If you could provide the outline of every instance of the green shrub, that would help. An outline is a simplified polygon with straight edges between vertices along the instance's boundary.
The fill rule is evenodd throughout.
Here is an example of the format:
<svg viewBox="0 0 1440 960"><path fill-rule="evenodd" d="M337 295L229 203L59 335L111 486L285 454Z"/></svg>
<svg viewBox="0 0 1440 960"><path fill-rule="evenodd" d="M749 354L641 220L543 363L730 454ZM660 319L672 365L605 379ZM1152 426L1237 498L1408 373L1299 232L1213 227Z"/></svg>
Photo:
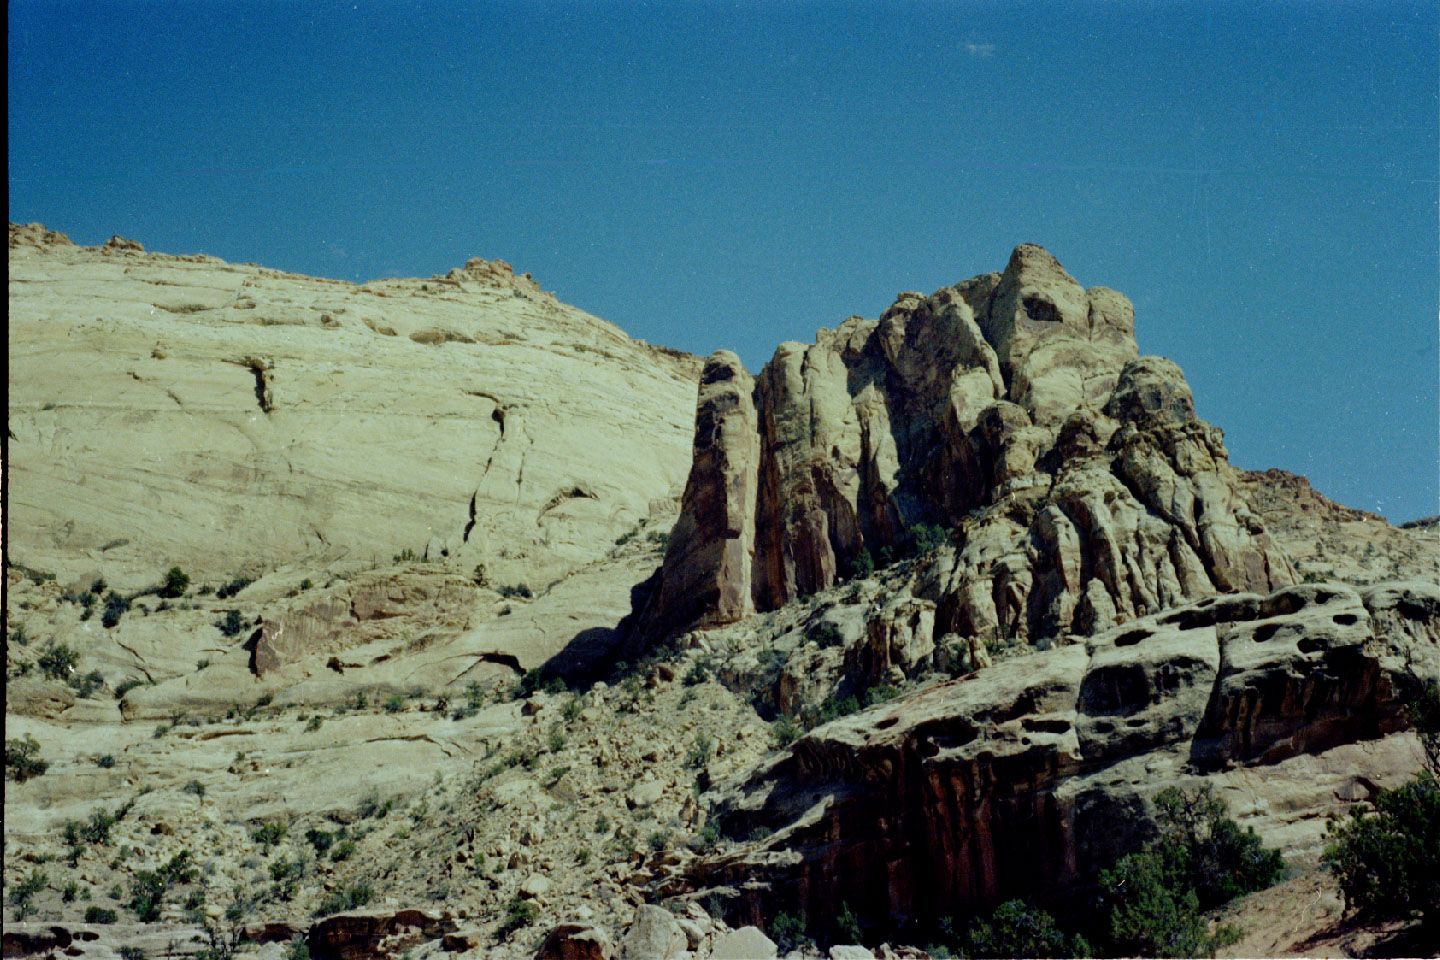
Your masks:
<svg viewBox="0 0 1440 960"><path fill-rule="evenodd" d="M803 732L793 718L783 715L771 724L772 735L777 746L781 748L789 747Z"/></svg>
<svg viewBox="0 0 1440 960"><path fill-rule="evenodd" d="M868 548L862 548L850 562L848 574L851 579L864 579L870 577L875 572L875 562Z"/></svg>
<svg viewBox="0 0 1440 960"><path fill-rule="evenodd" d="M683 677L682 681L685 686L695 686L705 683L709 678L709 674L704 664L697 661L691 667Z"/></svg>
<svg viewBox="0 0 1440 960"><path fill-rule="evenodd" d="M858 945L862 943L862 932L859 920L850 908L848 902L842 902L840 910L836 917L836 928L838 940L842 943Z"/></svg>
<svg viewBox="0 0 1440 960"><path fill-rule="evenodd" d="M898 697L901 691L893 686L881 684L869 688L865 691L864 704L868 707L887 702Z"/></svg>
<svg viewBox="0 0 1440 960"><path fill-rule="evenodd" d="M66 644L52 644L46 647L36 661L37 666L46 677L53 680L67 680L78 664L79 654Z"/></svg>
<svg viewBox="0 0 1440 960"><path fill-rule="evenodd" d="M828 648L842 645L844 641L843 635L838 625L831 621L821 621L811 627L807 632L807 638L813 641L821 648Z"/></svg>
<svg viewBox="0 0 1440 960"><path fill-rule="evenodd" d="M761 669L770 672L777 672L781 670L787 665L789 658L789 653L772 647L761 650L757 655L757 662Z"/></svg>
<svg viewBox="0 0 1440 960"><path fill-rule="evenodd" d="M1421 689L1410 706L1410 713L1419 730L1426 768L1415 778L1397 788L1379 792L1370 808L1355 804L1346 819L1332 818L1327 830L1330 841L1323 854L1323 862L1335 874L1348 910L1363 920L1406 919L1419 912L1429 920L1440 918L1440 774L1440 687L1431 682Z"/></svg>
<svg viewBox="0 0 1440 960"><path fill-rule="evenodd" d="M1242 830L1226 816L1226 805L1207 784L1191 795L1171 786L1155 796L1161 836L1134 854L1126 856L1099 876L1109 914L1109 932L1119 953L1142 956L1181 957L1209 954L1240 939L1238 929L1224 926L1212 932L1202 913L1239 895L1266 887L1276 881L1284 868L1278 851L1265 849L1252 829Z"/></svg>
<svg viewBox="0 0 1440 960"><path fill-rule="evenodd" d="M282 841L288 833L287 825L279 821L270 821L253 828L251 832L251 839L262 846L263 854L268 855L273 847Z"/></svg>
<svg viewBox="0 0 1440 960"><path fill-rule="evenodd" d="M809 947L813 949L814 941L806 935L807 924L805 912L803 911L793 915L783 912L778 913L770 923L768 929L769 936L773 939L783 955L793 950Z"/></svg>
<svg viewBox="0 0 1440 960"><path fill-rule="evenodd" d="M540 913L538 906L532 902L516 897L507 904L503 920L496 933L497 939L503 940L515 931L531 924L539 919Z"/></svg>
<svg viewBox="0 0 1440 960"><path fill-rule="evenodd" d="M131 600L112 591L106 596L102 614L102 625L107 629L117 626L123 615L131 609Z"/></svg>
<svg viewBox="0 0 1440 960"><path fill-rule="evenodd" d="M111 754L106 754L96 758L95 762L97 766L103 769L108 769L113 768L116 764L115 758Z"/></svg>
<svg viewBox="0 0 1440 960"><path fill-rule="evenodd" d="M68 683L75 691L78 698L90 698L104 686L104 677L98 670L94 670L82 676L70 676Z"/></svg>
<svg viewBox="0 0 1440 960"><path fill-rule="evenodd" d="M396 693L387 698L383 704L384 711L392 714L400 712L404 707L405 703L405 699L402 694Z"/></svg>
<svg viewBox="0 0 1440 960"><path fill-rule="evenodd" d="M166 573L163 583L158 591L159 596L165 599L174 599L184 596L190 585L190 578L177 566L172 568Z"/></svg>
<svg viewBox="0 0 1440 960"><path fill-rule="evenodd" d="M89 923L104 924L112 924L116 922L117 918L117 914L115 910L92 905L87 908L84 916L85 922Z"/></svg>
<svg viewBox="0 0 1440 960"><path fill-rule="evenodd" d="M184 786L183 791L188 794L191 794L202 800L206 793L206 789L204 785L197 780L192 779Z"/></svg>
<svg viewBox="0 0 1440 960"><path fill-rule="evenodd" d="M142 870L136 873L131 882L131 895L128 905L139 921L148 923L159 919L164 896L167 886L165 878L155 871Z"/></svg>
<svg viewBox="0 0 1440 960"><path fill-rule="evenodd" d="M658 853L662 852L668 848L670 841L670 833L664 830L653 832L648 839L648 843L652 851Z"/></svg>
<svg viewBox="0 0 1440 960"><path fill-rule="evenodd" d="M359 908L370 902L373 897L373 891L368 883L362 881L342 890L338 890L320 904L316 911L317 916L329 915Z"/></svg>
<svg viewBox="0 0 1440 960"><path fill-rule="evenodd" d="M714 755L714 741L704 732L697 734L687 753L686 761L688 766L702 768L706 766Z"/></svg>
<svg viewBox="0 0 1440 960"><path fill-rule="evenodd" d="M217 599L227 599L236 595L252 583L253 579L245 577L237 577L215 590L214 594Z"/></svg>
<svg viewBox="0 0 1440 960"><path fill-rule="evenodd" d="M317 855L322 855L329 851L336 840L342 836L344 832L343 826L340 831L336 832L323 831L317 828L311 828L306 831L305 838L311 845Z"/></svg>
<svg viewBox="0 0 1440 960"><path fill-rule="evenodd" d="M827 723L844 716L853 714L862 710L862 705L857 697L853 695L849 695L843 698L838 698L833 695L826 698L820 705L815 713L815 723L820 724Z"/></svg>
<svg viewBox="0 0 1440 960"><path fill-rule="evenodd" d="M335 845L330 854L330 860L333 862L343 862L351 858L355 853L357 848L355 842L347 839Z"/></svg>
<svg viewBox="0 0 1440 960"><path fill-rule="evenodd" d="M24 782L45 773L50 765L39 757L40 745L31 734L27 733L23 739L7 739L5 743L5 763L6 777L17 782Z"/></svg>
<svg viewBox="0 0 1440 960"><path fill-rule="evenodd" d="M910 528L909 532L912 538L915 552L918 556L923 556L935 550L949 538L946 530L938 525L924 524L919 524Z"/></svg>
<svg viewBox="0 0 1440 960"><path fill-rule="evenodd" d="M27 905L32 897L49 886L49 879L47 874L42 870L35 868L28 877L12 887L9 895L11 903L17 906Z"/></svg>
<svg viewBox="0 0 1440 960"><path fill-rule="evenodd" d="M199 877L199 871L194 863L193 856L188 849L183 849L168 860L160 869L158 873L167 884L185 884L192 883Z"/></svg>
<svg viewBox="0 0 1440 960"><path fill-rule="evenodd" d="M223 617L214 624L222 634L228 637L233 637L239 634L245 627L244 621L238 609L230 609L224 612Z"/></svg>
<svg viewBox="0 0 1440 960"><path fill-rule="evenodd" d="M1021 900L1013 899L999 906L989 920L981 921L970 928L965 937L966 955L975 958L1038 957L1082 957L1091 955L1084 939L1067 937L1047 912L1031 907Z"/></svg>
<svg viewBox="0 0 1440 960"><path fill-rule="evenodd" d="M523 598L528 599L532 598L533 594L530 587L524 583L512 585L505 585L498 588L500 596L507 599L514 598Z"/></svg>
<svg viewBox="0 0 1440 960"><path fill-rule="evenodd" d="M721 838L719 823L712 819L695 837L690 843L691 847L699 852L703 853L715 850Z"/></svg>
<svg viewBox="0 0 1440 960"><path fill-rule="evenodd" d="M123 699L127 693L136 688L145 685L145 682L138 679L129 679L122 682L115 687L114 694L117 700Z"/></svg>

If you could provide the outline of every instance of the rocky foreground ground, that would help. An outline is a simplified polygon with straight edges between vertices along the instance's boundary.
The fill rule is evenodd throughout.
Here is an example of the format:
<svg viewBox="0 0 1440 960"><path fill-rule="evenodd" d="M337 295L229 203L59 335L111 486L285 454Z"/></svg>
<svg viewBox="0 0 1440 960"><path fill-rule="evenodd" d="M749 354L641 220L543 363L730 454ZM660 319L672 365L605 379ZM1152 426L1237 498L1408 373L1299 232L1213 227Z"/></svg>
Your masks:
<svg viewBox="0 0 1440 960"><path fill-rule="evenodd" d="M6 743L31 744L44 772L6 781L5 954L153 957L242 950L272 956L759 957L808 935L802 956L923 956L936 916L979 914L1010 896L1073 911L1097 870L1150 837L1157 790L1207 784L1287 862L1285 882L1224 908L1248 930L1233 956L1407 952L1406 930L1351 926L1319 860L1326 818L1414 774L1419 752L1401 709L1407 682L1440 675L1440 540L1432 523L1401 528L1328 501L1299 477L1231 468L1218 430L1198 419L1178 367L1138 353L1129 301L1105 288L1082 289L1040 248L1019 247L1007 268L926 296L906 293L877 321L853 318L809 345L785 344L758 378L721 353L705 363L637 343L487 260L428 279L342 285L204 258L148 254L127 240L84 249L41 227L11 227Z"/></svg>

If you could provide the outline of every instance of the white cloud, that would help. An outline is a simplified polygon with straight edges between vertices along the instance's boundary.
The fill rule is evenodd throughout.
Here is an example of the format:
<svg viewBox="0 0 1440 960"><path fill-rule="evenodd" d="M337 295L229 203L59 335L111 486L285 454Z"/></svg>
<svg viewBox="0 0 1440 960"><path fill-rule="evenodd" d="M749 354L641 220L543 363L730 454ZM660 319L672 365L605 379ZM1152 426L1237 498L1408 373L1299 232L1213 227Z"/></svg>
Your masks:
<svg viewBox="0 0 1440 960"><path fill-rule="evenodd" d="M966 42L962 46L966 53L972 57L981 58L990 58L995 52L995 45L990 43L982 43Z"/></svg>

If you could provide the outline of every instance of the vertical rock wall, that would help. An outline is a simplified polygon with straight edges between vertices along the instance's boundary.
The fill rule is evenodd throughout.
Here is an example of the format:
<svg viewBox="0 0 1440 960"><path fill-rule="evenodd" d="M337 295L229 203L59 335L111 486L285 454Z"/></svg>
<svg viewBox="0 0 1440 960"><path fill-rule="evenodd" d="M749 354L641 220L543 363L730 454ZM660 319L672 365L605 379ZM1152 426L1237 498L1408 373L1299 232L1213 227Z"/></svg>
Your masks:
<svg viewBox="0 0 1440 960"><path fill-rule="evenodd" d="M915 524L939 524L954 533L933 579L938 632L1031 639L1065 633L1088 634L1182 601L1239 590L1269 591L1295 580L1289 564L1241 497L1218 430L1198 419L1181 371L1166 359L1138 356L1132 307L1123 295L1103 287L1084 289L1042 248L1022 244L1002 273L982 275L930 295L903 292L876 322L853 317L812 344L784 343L748 389L749 378L731 353L712 356L699 396L695 453L682 517L674 532L650 626L661 633L732 621L829 587L844 577L860 553L907 549Z"/></svg>

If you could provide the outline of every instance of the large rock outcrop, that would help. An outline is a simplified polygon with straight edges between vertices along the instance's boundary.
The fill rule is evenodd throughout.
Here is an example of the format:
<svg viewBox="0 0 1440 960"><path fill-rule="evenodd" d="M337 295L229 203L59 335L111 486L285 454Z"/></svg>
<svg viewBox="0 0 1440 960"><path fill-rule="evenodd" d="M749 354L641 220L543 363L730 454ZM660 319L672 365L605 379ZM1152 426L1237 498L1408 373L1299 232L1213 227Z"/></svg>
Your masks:
<svg viewBox="0 0 1440 960"><path fill-rule="evenodd" d="M712 357L706 375L725 379L701 388L688 497L668 553L648 623L661 633L732 621L834 585L861 555L908 549L916 524L938 524L958 534L934 580L938 632L1034 639L1070 633L1086 634L1189 600L1231 591L1269 591L1295 581L1291 566L1240 493L1219 431L1198 418L1181 370L1168 360L1137 355L1132 305L1119 293L1102 287L1083 289L1043 248L1021 245L1002 274L985 274L927 296L905 292L876 322L852 317L834 331L821 330L814 345L782 343L747 397L745 373L730 354Z"/></svg>
<svg viewBox="0 0 1440 960"><path fill-rule="evenodd" d="M1415 681L1440 678L1440 587L1412 581L1361 591L1336 583L1296 586L1263 596L1250 592L1214 597L1111 628L1087 640L1021 656L815 729L731 791L719 814L727 834L750 843L703 862L669 884L669 893L715 890L731 898L732 920L749 921L803 910L818 936L831 937L836 904L847 903L884 929L985 910L1012 896L1063 908L1097 872L1154 834L1147 806L1156 791L1171 783L1190 788L1207 778L1245 822L1259 824L1268 840L1294 852L1318 845L1326 812L1339 812L1391 775L1407 776L1418 763L1401 705Z"/></svg>
<svg viewBox="0 0 1440 960"><path fill-rule="evenodd" d="M66 576L98 568L115 584L138 588L172 565L211 578L296 566L371 565L401 553L453 561L465 574L482 562L496 583L544 585L606 555L640 520L672 514L687 468L698 359L647 346L593 316L563 304L501 261L474 260L441 276L350 284L199 256L161 255L119 238L102 247L81 247L38 225L10 226L8 480L13 521L6 532L14 559Z"/></svg>

